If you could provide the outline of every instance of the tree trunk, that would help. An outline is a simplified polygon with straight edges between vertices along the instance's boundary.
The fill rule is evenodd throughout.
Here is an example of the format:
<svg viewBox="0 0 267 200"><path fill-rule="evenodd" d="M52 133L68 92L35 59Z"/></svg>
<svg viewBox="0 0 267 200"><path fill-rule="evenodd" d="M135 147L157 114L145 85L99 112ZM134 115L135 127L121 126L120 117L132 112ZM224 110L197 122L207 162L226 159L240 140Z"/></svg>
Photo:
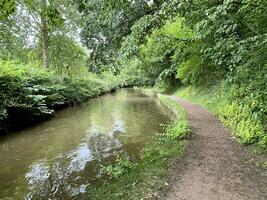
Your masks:
<svg viewBox="0 0 267 200"><path fill-rule="evenodd" d="M45 29L42 34L43 34L43 45L42 49L43 59L43 67L47 69L49 67L49 63L48 50L48 33Z"/></svg>
<svg viewBox="0 0 267 200"><path fill-rule="evenodd" d="M43 63L43 67L47 69L49 66L49 62L48 49L48 45L49 41L48 34L47 17L44 11L42 14L41 12L41 18L42 32L41 30L42 36L42 51ZM44 0L44 9L46 9L46 4Z"/></svg>

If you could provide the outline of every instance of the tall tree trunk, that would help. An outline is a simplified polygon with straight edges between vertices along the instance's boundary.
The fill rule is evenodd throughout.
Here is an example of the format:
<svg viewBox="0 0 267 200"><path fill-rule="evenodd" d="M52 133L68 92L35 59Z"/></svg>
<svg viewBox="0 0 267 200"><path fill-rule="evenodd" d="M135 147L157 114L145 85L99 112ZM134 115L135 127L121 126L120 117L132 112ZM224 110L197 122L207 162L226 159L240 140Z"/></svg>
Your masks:
<svg viewBox="0 0 267 200"><path fill-rule="evenodd" d="M43 45L42 49L43 59L43 66L44 68L48 68L49 67L49 63L48 50L48 34L47 30L43 30Z"/></svg>
<svg viewBox="0 0 267 200"><path fill-rule="evenodd" d="M49 60L48 55L48 35L47 31L43 31L43 64L44 68L48 69L47 68L49 67L49 63L48 58Z"/></svg>
<svg viewBox="0 0 267 200"><path fill-rule="evenodd" d="M46 8L46 0L44 0L43 3L43 12L41 12L41 20L42 32L41 30L42 36L42 51L43 63L43 67L47 69L49 66L49 62L48 49L48 45L49 41L48 34L47 17L45 10Z"/></svg>

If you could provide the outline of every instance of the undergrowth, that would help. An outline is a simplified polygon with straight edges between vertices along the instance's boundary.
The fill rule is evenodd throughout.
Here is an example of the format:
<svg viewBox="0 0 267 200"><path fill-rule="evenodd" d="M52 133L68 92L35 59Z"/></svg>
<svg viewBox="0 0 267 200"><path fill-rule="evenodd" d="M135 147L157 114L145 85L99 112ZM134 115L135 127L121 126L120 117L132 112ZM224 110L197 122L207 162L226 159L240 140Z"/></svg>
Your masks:
<svg viewBox="0 0 267 200"><path fill-rule="evenodd" d="M165 131L165 136L170 139L180 139L184 138L188 135L189 135L191 131L188 123L186 113L184 109L173 100L166 96L159 94L158 93L158 98L170 109L174 112L176 116L176 120L166 126Z"/></svg>
<svg viewBox="0 0 267 200"><path fill-rule="evenodd" d="M0 98L0 133L4 133L12 129L29 124L37 121L46 119L54 114L56 109L70 105L77 104L85 101L92 97L94 97L109 91L120 86L116 77L107 77L107 74L97 75L88 73L87 77L60 78L52 71L44 70L40 68L26 65L12 61L0 61L0 91L1 89Z"/></svg>
<svg viewBox="0 0 267 200"><path fill-rule="evenodd" d="M231 93L234 88L224 83L212 87L208 88L198 88L191 86L178 89L174 94L194 102L201 104L209 110L219 118L222 122L233 130L233 134L239 139L241 143L246 144L250 144L257 143L263 150L267 148L267 143L266 128L263 127L267 125L266 124L265 117L262 117L262 121L253 111L253 107L251 106L251 102L255 104L255 99L253 99L246 101L243 99L241 104L238 98L234 99L230 97L234 96Z"/></svg>

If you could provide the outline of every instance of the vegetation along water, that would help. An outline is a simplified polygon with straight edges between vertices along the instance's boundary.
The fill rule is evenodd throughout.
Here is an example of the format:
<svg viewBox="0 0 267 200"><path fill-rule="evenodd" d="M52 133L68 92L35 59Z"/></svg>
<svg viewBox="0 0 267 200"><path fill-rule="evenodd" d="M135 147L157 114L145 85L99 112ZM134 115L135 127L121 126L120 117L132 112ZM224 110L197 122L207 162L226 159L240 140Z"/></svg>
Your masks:
<svg viewBox="0 0 267 200"><path fill-rule="evenodd" d="M267 133L267 0L75 0L0 0L0 7L0 199L152 199L177 198L190 198L179 193L167 195L171 187L179 188L178 179L185 181L180 183L186 191L186 176L189 172L173 175L177 184L169 185L171 167L173 163L181 172L185 170L184 166L178 167L179 159L193 158L191 163L201 163L199 158L208 159L210 155L225 155L226 161L222 163L217 163L207 160L208 166L222 166L214 178L220 185L222 197L233 199L267 199L257 188L267 188L264 181L260 181L266 171ZM241 165L243 169L254 169L248 177L262 177L247 181L259 186L251 192L257 196L236 197L237 193L244 195L250 191L234 184L249 172L242 170L232 176L224 174L225 163L233 163L232 166ZM201 146L203 137L210 137L207 126L214 126L216 134L212 138L214 147L209 155L203 155L199 152L192 152L196 149L195 141L204 152L206 146ZM226 152L218 152L223 145L219 141L220 134L228 134L224 126L232 132L223 140L228 148ZM209 187L202 187L203 198L208 200L216 198ZM182 98L200 105L213 114L220 122L201 109L183 101ZM202 183L201 177L208 181L211 175L201 171L196 180ZM245 152L249 149L256 153L252 159ZM229 184L224 185L218 180L228 180ZM193 195L198 193L197 188L189 192ZM208 119L199 125L199 119ZM133 86L140 89L125 89ZM243 166L241 161L248 159ZM217 175L222 173L222 179Z"/></svg>

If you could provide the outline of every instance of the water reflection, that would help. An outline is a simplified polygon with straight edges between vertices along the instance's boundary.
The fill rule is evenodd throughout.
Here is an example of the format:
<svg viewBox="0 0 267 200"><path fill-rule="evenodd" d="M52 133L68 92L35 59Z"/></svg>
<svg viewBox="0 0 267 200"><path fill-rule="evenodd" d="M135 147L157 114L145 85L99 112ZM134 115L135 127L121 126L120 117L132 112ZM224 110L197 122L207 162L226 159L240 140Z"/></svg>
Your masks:
<svg viewBox="0 0 267 200"><path fill-rule="evenodd" d="M48 193L53 200L60 189L61 195L73 197L77 195L85 193L89 183L85 184L81 181L81 177L79 176L72 178L75 174L75 173L83 171L90 162L102 158L106 158L113 154L117 154L122 147L123 146L119 139L115 137L117 134L125 132L123 120L115 118L112 130L106 133L101 131L100 127L96 126L92 126L85 137L79 145L78 147L68 152L64 155L62 155L53 161L52 165L49 166L49 161L41 160L31 165L29 173L28 171L25 177L28 183L28 189L31 191L26 195L25 199L32 199L36 197L42 197L46 198ZM95 174L91 173L87 175L95 176ZM88 176L88 179L93 178Z"/></svg>
<svg viewBox="0 0 267 200"><path fill-rule="evenodd" d="M87 162L94 160L90 150L88 146L88 144L84 143L85 144L81 144L78 148L73 151L69 153L67 157L71 159L71 160L68 167L68 171L71 172L78 172L84 169Z"/></svg>
<svg viewBox="0 0 267 200"><path fill-rule="evenodd" d="M148 144L155 133L163 130L159 123L165 123L169 118L165 108L155 99L134 90L123 90L114 94L107 95L90 101L85 105L73 107L59 112L55 118L49 121L27 130L20 134L13 135L0 141L0 169L0 199L8 197L16 199L88 199L87 188L96 183L99 178L99 164L98 160L106 161L111 160L119 153L123 153L132 158L138 157L138 153L142 147Z"/></svg>

